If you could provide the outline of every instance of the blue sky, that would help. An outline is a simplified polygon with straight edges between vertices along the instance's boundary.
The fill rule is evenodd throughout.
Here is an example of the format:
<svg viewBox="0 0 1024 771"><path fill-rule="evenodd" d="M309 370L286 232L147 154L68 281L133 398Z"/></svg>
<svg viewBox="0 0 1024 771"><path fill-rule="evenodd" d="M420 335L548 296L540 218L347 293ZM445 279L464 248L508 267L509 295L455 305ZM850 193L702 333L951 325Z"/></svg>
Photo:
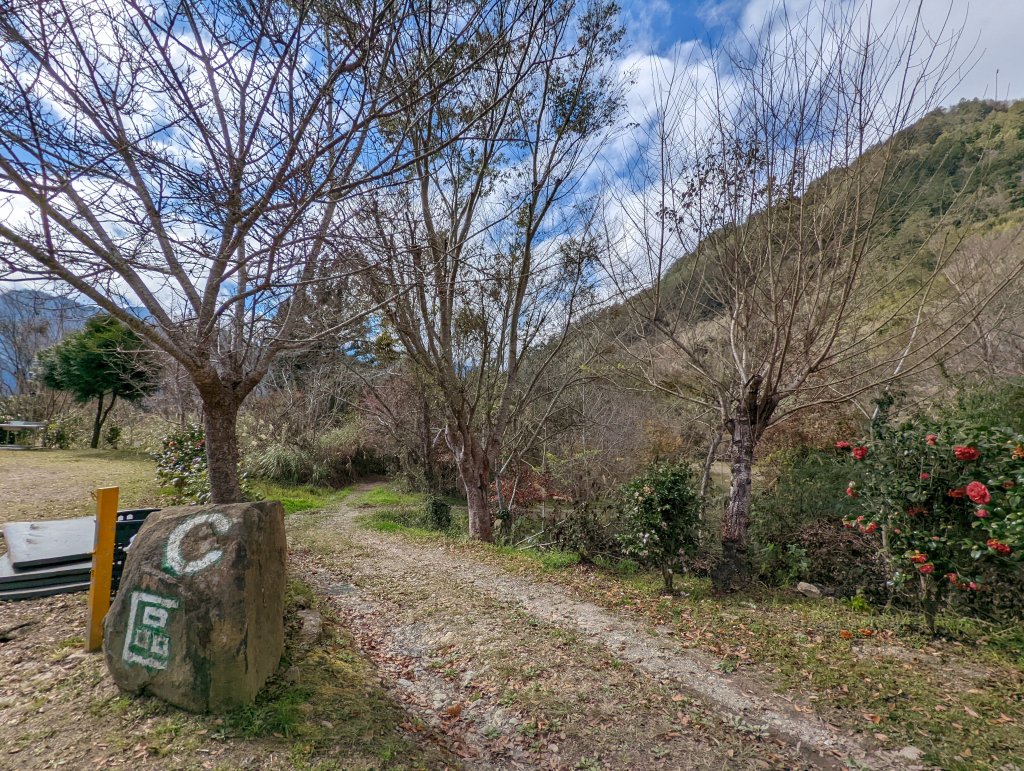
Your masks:
<svg viewBox="0 0 1024 771"><path fill-rule="evenodd" d="M951 88L945 102L950 105L964 98L1024 98L1024 0L922 0L922 15L927 25L938 30L948 15L951 27L964 26L960 50L969 63L960 74L960 82ZM767 8L778 4L778 0L620 0L626 25L634 53L665 54L676 44L697 40L706 42L737 33L742 29L749 31L763 19ZM788 0L789 8L797 10L810 4L818 5L822 0ZM898 0L875 0L874 5L883 14ZM829 4L842 4L850 0L823 0Z"/></svg>

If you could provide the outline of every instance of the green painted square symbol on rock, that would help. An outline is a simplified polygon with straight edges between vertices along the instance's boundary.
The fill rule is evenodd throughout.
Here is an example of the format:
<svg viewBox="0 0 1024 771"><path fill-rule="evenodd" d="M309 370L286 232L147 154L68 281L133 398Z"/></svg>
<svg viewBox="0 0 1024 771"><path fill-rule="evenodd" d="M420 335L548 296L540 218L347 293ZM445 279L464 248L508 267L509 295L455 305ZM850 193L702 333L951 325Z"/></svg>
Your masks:
<svg viewBox="0 0 1024 771"><path fill-rule="evenodd" d="M167 627L171 612L178 607L178 600L140 591L132 592L127 632L122 657L125 662L138 664L153 669L166 669L170 659L171 647L171 639L167 632Z"/></svg>

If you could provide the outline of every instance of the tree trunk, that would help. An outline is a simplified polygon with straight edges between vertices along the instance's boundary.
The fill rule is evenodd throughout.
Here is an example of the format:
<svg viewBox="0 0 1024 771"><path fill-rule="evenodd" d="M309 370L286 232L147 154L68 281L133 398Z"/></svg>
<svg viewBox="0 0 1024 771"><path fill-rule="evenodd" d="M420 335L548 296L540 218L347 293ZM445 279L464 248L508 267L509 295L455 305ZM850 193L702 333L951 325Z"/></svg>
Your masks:
<svg viewBox="0 0 1024 771"><path fill-rule="evenodd" d="M722 556L712 575L715 589L720 592L731 592L743 587L749 582L750 570L747 552L747 533L749 525L752 494L752 470L756 440L754 427L746 414L739 414L732 425L731 461L731 489L722 524Z"/></svg>
<svg viewBox="0 0 1024 771"><path fill-rule="evenodd" d="M95 417L92 436L90 444L90 448L94 449L98 449L103 417L103 408L104 398L101 393L97 401L97 409Z"/></svg>
<svg viewBox="0 0 1024 771"><path fill-rule="evenodd" d="M202 393L204 412L204 424L211 502L216 503L227 503L244 501L238 470L239 452L236 429L240 402L227 393Z"/></svg>
<svg viewBox="0 0 1024 771"><path fill-rule="evenodd" d="M463 445L456 454L456 458L460 474L466 493L469 518L469 534L471 539L489 543L493 542L493 523L488 498L490 478L490 465L483 447L472 437L463 436Z"/></svg>

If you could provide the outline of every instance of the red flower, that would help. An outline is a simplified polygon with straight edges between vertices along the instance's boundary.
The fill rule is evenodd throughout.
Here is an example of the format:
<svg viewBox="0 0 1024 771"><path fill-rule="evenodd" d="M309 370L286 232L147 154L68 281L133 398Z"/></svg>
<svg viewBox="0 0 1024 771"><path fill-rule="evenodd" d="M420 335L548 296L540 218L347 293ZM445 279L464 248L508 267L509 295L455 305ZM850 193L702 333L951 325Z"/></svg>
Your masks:
<svg viewBox="0 0 1024 771"><path fill-rule="evenodd" d="M976 510L975 515L979 518L984 519L989 517L990 515L987 509L983 508L984 507L980 507Z"/></svg>
<svg viewBox="0 0 1024 771"><path fill-rule="evenodd" d="M976 481L972 481L966 486L965 491L968 498L973 502L977 504L988 504L991 500L991 495L988 489L983 483Z"/></svg>
<svg viewBox="0 0 1024 771"><path fill-rule="evenodd" d="M846 496L855 498L859 497L859 493L857 493L855 489L851 486L846 489Z"/></svg>
<svg viewBox="0 0 1024 771"><path fill-rule="evenodd" d="M995 538L987 540L986 544L989 548L1004 556L1012 553L1012 549L1009 545L1002 543Z"/></svg>
<svg viewBox="0 0 1024 771"><path fill-rule="evenodd" d="M926 436L926 444L930 446L935 446L937 442L938 437L935 433L931 433Z"/></svg>
<svg viewBox="0 0 1024 771"><path fill-rule="evenodd" d="M910 561L916 564L926 563L928 559L927 555L919 552L910 556Z"/></svg>
<svg viewBox="0 0 1024 771"><path fill-rule="evenodd" d="M946 574L945 576L950 583L950 584L955 585L958 583L958 577L955 572L951 572Z"/></svg>
<svg viewBox="0 0 1024 771"><path fill-rule="evenodd" d="M930 479L930 474L926 472L924 472L920 474L920 479L922 480L926 480Z"/></svg>
<svg viewBox="0 0 1024 771"><path fill-rule="evenodd" d="M840 440L835 443L836 449L847 450L851 448L852 446L850 442L845 440Z"/></svg>
<svg viewBox="0 0 1024 771"><path fill-rule="evenodd" d="M950 489L947 494L949 497L958 499L966 497L966 491L964 487L959 487L961 488Z"/></svg>
<svg viewBox="0 0 1024 771"><path fill-rule="evenodd" d="M927 575L933 573L935 569L934 565L930 563L926 564L923 564L918 567L918 571L923 574Z"/></svg>
<svg viewBox="0 0 1024 771"><path fill-rule="evenodd" d="M960 445L954 447L954 454L957 459L963 461L971 461L976 460L980 457L980 453L976 448L969 446L958 446Z"/></svg>
<svg viewBox="0 0 1024 771"><path fill-rule="evenodd" d="M851 453L854 459L859 461L864 459L868 454L869 451L867 446L860 446L853 449Z"/></svg>
<svg viewBox="0 0 1024 771"><path fill-rule="evenodd" d="M875 532L878 528L877 523L871 522L865 527L861 527L862 531L866 534L870 534Z"/></svg>
<svg viewBox="0 0 1024 771"><path fill-rule="evenodd" d="M915 506L907 509L906 513L910 516L915 516L921 514L926 514L928 513L926 508L919 506Z"/></svg>

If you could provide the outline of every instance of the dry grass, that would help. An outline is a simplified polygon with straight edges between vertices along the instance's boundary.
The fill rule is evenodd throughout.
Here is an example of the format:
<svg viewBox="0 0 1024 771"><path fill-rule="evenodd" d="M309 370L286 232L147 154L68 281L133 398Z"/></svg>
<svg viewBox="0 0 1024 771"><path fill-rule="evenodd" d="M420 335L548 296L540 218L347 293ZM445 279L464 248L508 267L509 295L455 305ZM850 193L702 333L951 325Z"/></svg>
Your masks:
<svg viewBox="0 0 1024 771"><path fill-rule="evenodd" d="M98 487L120 486L120 509L159 504L159 490L155 477L155 464L147 457L129 452L106 450L33 450L29 451L0 451L0 522L79 517L94 514L95 505L90 494Z"/></svg>

